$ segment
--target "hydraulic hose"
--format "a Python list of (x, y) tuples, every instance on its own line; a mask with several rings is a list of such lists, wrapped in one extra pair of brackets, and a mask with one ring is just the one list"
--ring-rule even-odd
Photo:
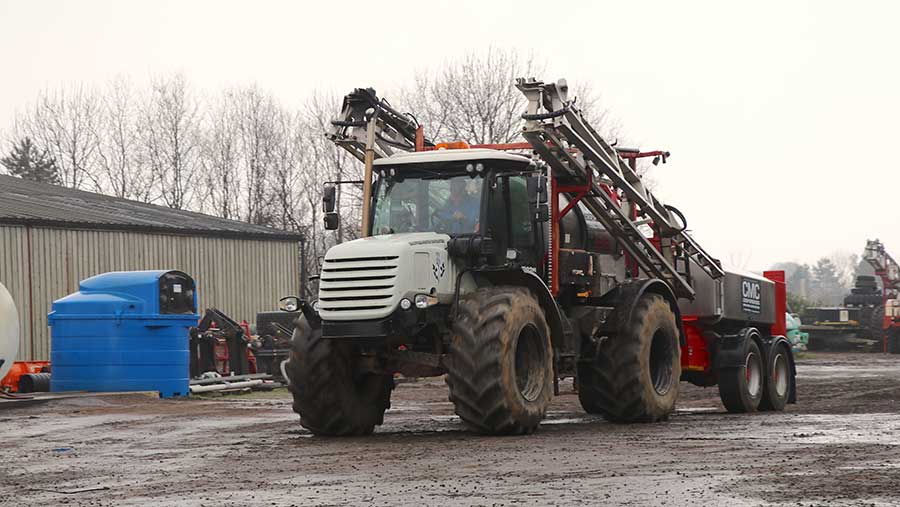
[(687, 228), (687, 221), (685, 217), (682, 212), (675, 207), (670, 205), (664, 205), (664, 208), (668, 210), (678, 216), (683, 226), (679, 230), (679, 232), (684, 232)]
[(334, 120), (330, 122), (332, 125), (342, 127), (365, 127), (368, 123), (365, 121), (350, 121)]
[(521, 118), (528, 121), (537, 120), (543, 120), (555, 118), (563, 115), (571, 110), (571, 106), (570, 104), (558, 110), (550, 112), (545, 113), (529, 114), (522, 114)]

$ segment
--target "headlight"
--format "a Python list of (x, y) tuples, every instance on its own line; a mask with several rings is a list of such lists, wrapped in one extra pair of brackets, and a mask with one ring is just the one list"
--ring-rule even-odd
[(299, 298), (292, 296), (291, 296), (280, 299), (280, 310), (288, 312), (294, 312), (298, 310), (299, 306)]
[(428, 307), (432, 306), (438, 303), (438, 299), (436, 297), (424, 294), (419, 294), (415, 296), (415, 306), (420, 309), (424, 309)]
[(401, 309), (405, 310), (409, 310), (412, 306), (412, 302), (408, 299), (407, 298), (403, 298), (402, 300), (401, 298), (400, 305)]

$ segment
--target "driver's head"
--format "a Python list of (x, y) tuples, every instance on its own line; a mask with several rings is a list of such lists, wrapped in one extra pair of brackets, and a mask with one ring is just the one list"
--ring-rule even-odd
[(460, 178), (455, 178), (450, 181), (450, 196), (452, 200), (458, 201), (466, 196), (466, 183), (464, 179)]

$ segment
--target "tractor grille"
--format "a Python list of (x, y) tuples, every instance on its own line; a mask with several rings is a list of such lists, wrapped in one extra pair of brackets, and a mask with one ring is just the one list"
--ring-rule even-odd
[(398, 256), (382, 256), (378, 257), (363, 257), (326, 259), (321, 272), (319, 288), (319, 309), (324, 318), (330, 316), (337, 319), (355, 317), (361, 313), (366, 318), (376, 318), (387, 314), (394, 306), (394, 288), (399, 268)]

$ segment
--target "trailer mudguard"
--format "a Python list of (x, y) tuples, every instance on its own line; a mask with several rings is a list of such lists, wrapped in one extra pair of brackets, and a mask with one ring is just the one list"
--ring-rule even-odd
[(714, 353), (713, 365), (714, 369), (737, 368), (744, 367), (746, 359), (745, 354), (746, 341), (752, 339), (756, 340), (758, 345), (761, 349), (767, 346), (761, 342), (759, 331), (754, 328), (743, 328), (736, 334), (718, 335), (715, 343), (716, 345)]

